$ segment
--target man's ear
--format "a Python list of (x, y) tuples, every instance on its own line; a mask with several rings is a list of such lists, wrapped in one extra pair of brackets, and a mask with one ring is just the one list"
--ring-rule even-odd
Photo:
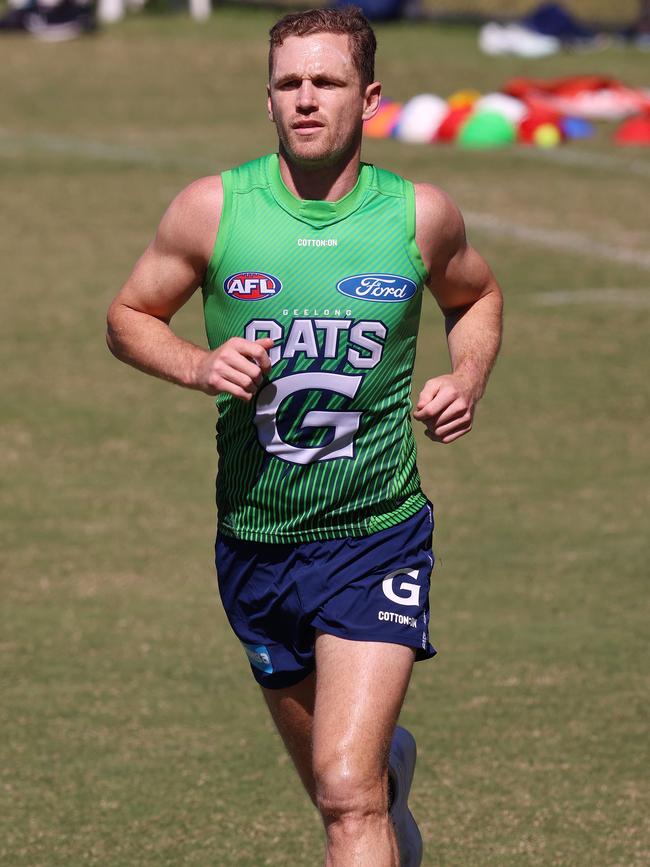
[(274, 122), (274, 118), (273, 113), (271, 98), (270, 84), (267, 84), (266, 91), (267, 89), (267, 111), (268, 117), (271, 122)]
[(364, 121), (368, 120), (374, 116), (379, 108), (381, 97), (381, 91), (382, 87), (380, 82), (373, 82), (365, 88), (364, 97), (364, 109), (362, 117)]

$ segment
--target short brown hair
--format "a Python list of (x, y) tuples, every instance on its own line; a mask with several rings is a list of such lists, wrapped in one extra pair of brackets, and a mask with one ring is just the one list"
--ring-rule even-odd
[(359, 74), (361, 84), (364, 88), (374, 81), (374, 63), (376, 47), (376, 39), (370, 23), (358, 7), (347, 6), (342, 8), (323, 8), (288, 14), (278, 21), (270, 31), (269, 66), (269, 79), (272, 73), (273, 53), (276, 48), (282, 45), (285, 39), (291, 36), (301, 37), (319, 33), (345, 34), (349, 38), (352, 61)]

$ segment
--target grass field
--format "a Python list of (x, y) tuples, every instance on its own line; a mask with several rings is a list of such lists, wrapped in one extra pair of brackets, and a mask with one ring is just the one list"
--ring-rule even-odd
[[(271, 14), (226, 10), (200, 28), (181, 18), (136, 18), (95, 38), (56, 46), (11, 37), (2, 39), (0, 144), (3, 220), (0, 242), (3, 282), (0, 300), (2, 387), (2, 738), (0, 742), (0, 862), (8, 867), (302, 865), (320, 864), (321, 831), (262, 707), (242, 652), (227, 626), (215, 592), (212, 562), (214, 445), (212, 400), (139, 375), (111, 359), (103, 343), (105, 308), (149, 238), (166, 203), (188, 180), (274, 148), (273, 130), (264, 117), (265, 34)], [(595, 141), (554, 152), (513, 151), (480, 153), (370, 141), (365, 158), (447, 189), (467, 212), (471, 239), (491, 261), (508, 297), (505, 346), (472, 436), (447, 448), (419, 441), (424, 487), (436, 504), (438, 559), (432, 596), (433, 633), (440, 657), (417, 668), (402, 719), (418, 736), (420, 755), (412, 805), (426, 835), (425, 867), (587, 867), (639, 867), (650, 863), (648, 768), (647, 439), (649, 270), (647, 210), (650, 161), (644, 152), (616, 150), (605, 128)], [(429, 89), (444, 94), (462, 86), (497, 87), (512, 74), (614, 73), (633, 85), (648, 85), (648, 55), (620, 49), (535, 62), (482, 59), (472, 31), (402, 25), (379, 29), (379, 69), (388, 95), (401, 99)], [(441, 318), (431, 302), (425, 309), (416, 383), (447, 366)], [(181, 333), (202, 340), (201, 308), (197, 298), (177, 318)]]

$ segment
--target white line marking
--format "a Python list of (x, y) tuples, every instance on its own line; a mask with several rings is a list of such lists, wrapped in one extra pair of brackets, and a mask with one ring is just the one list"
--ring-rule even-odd
[(465, 217), (469, 225), (501, 238), (518, 240), (561, 251), (583, 254), (593, 258), (630, 265), (650, 270), (650, 253), (640, 250), (634, 250), (606, 244), (595, 239), (575, 232), (552, 230), (517, 223), (489, 214), (473, 212), (465, 212)]
[(215, 173), (218, 169), (214, 164), (205, 159), (180, 156), (176, 154), (165, 155), (164, 153), (141, 147), (101, 142), (82, 138), (44, 134), (14, 135), (6, 130), (0, 130), (0, 155), (13, 157), (22, 155), (25, 151), (33, 150), (48, 154), (75, 155), (95, 160), (114, 162), (123, 162), (156, 166), (184, 168), (191, 168), (202, 171)]
[(538, 293), (532, 296), (532, 301), (536, 304), (542, 306), (556, 306), (592, 304), (607, 304), (635, 308), (650, 308), (650, 287), (646, 289), (629, 289), (615, 288), (591, 289), (568, 291), (557, 291)]
[(587, 168), (601, 169), (635, 174), (650, 177), (650, 163), (639, 159), (628, 159), (612, 155), (596, 153), (589, 151), (574, 150), (569, 146), (550, 150), (528, 147), (518, 147), (507, 151), (508, 156), (512, 155), (518, 157), (560, 163)]
[[(104, 143), (77, 137), (33, 133), (29, 134), (13, 134), (10, 130), (0, 130), (0, 153), (14, 155), (21, 152), (22, 147), (29, 146), (51, 153), (64, 153), (84, 155), (90, 158), (122, 161), (129, 160), (136, 162), (171, 163), (183, 166), (200, 165), (209, 169), (211, 165), (207, 160), (174, 156), (165, 157), (159, 153), (142, 148)], [(568, 146), (550, 150), (528, 147), (515, 147), (495, 154), (505, 156), (561, 163), (589, 168), (610, 170), (650, 177), (650, 163), (639, 159), (632, 159), (606, 154), (575, 150)]]
[[(198, 165), (211, 167), (207, 160), (174, 156), (166, 157), (157, 152), (131, 146), (109, 144), (76, 137), (34, 133), (30, 134), (16, 135), (7, 130), (0, 130), (0, 152), (12, 155), (18, 154), (23, 146), (34, 147), (50, 153), (66, 153), (82, 155), (97, 159), (116, 160), (130, 160), (135, 162), (170, 163), (184, 165)], [(508, 158), (514, 157), (566, 164), (601, 170), (608, 170), (635, 174), (650, 177), (650, 163), (639, 159), (627, 159), (618, 156), (571, 149), (567, 147), (550, 150), (529, 147), (515, 147), (503, 153)]]

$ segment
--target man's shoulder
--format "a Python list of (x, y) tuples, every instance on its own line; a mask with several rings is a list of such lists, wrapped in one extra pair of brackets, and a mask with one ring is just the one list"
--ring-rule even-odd
[(255, 187), (264, 186), (268, 183), (269, 174), (275, 170), (274, 163), (277, 163), (277, 154), (271, 153), (246, 161), (231, 168), (223, 173), (223, 179), (229, 190), (235, 188), (240, 191)]
[(465, 242), (465, 229), (462, 215), (457, 205), (445, 191), (431, 184), (425, 183), (414, 183), (416, 210), (416, 242), (426, 266), (430, 271), (435, 261), (441, 259), (447, 262)]
[(262, 178), (266, 178), (270, 164), (277, 155), (273, 154), (268, 154), (231, 167), (218, 174), (201, 177), (192, 182), (179, 193), (172, 203), (180, 210), (188, 208), (193, 212), (205, 210), (214, 211), (215, 205), (219, 210), (223, 203), (225, 187), (240, 186), (250, 181), (255, 182)]
[(220, 208), (223, 198), (223, 184), (221, 175), (217, 174), (199, 178), (190, 183), (177, 194), (169, 207), (186, 217), (191, 217), (195, 215), (204, 216), (206, 211), (214, 213), (215, 208)]
[(415, 183), (416, 223), (418, 233), (423, 232), (430, 236), (454, 236), (463, 231), (463, 219), (459, 208), (450, 196), (440, 188), (428, 183)]
[(406, 191), (412, 188), (416, 206), (418, 220), (423, 220), (429, 223), (444, 222), (460, 217), (460, 211), (449, 195), (444, 190), (430, 183), (415, 182), (391, 170), (371, 164), (364, 163), (364, 168), (372, 172), (374, 185), (385, 192), (397, 192), (403, 195)]
[(412, 186), (410, 181), (394, 171), (369, 163), (362, 163), (362, 170), (366, 175), (369, 184), (375, 188), (378, 192), (390, 195), (391, 194), (403, 196), (407, 188)]
[(454, 219), (460, 217), (460, 210), (451, 197), (444, 190), (430, 183), (419, 182), (415, 182), (414, 186), (416, 202), (416, 206), (423, 217), (436, 220), (446, 220), (450, 218)]
[(158, 227), (157, 244), (170, 252), (207, 261), (213, 246), (221, 214), (223, 199), (223, 187), (220, 175), (212, 175), (197, 179), (181, 190), (174, 198), (167, 209)]

